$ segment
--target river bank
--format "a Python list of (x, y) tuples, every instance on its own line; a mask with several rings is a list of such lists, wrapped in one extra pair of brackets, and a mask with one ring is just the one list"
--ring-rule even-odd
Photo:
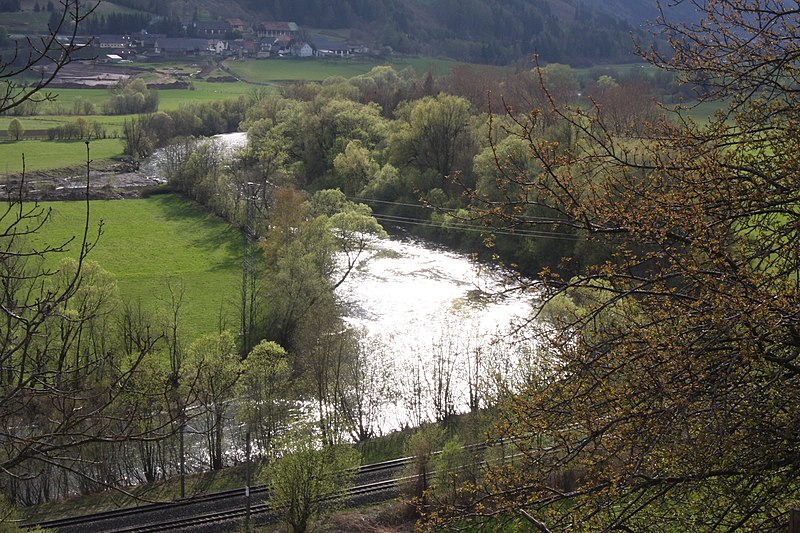
[[(87, 195), (86, 164), (60, 168), (27, 172), (24, 176), (20, 173), (7, 174), (0, 186), (0, 199), (21, 198), (26, 201), (54, 201), (85, 200)], [(134, 162), (107, 160), (90, 162), (88, 195), (90, 200), (103, 200), (133, 198), (139, 198), (162, 187), (166, 184), (165, 180), (143, 170)]]

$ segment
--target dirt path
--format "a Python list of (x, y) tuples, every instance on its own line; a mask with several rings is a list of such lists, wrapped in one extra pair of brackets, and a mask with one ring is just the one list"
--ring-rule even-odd
[[(18, 198), (21, 188), (24, 200), (78, 200), (86, 198), (86, 167), (71, 167), (33, 172), (23, 178), (18, 174), (11, 174), (0, 179), (0, 199), (6, 199), (10, 196)], [(148, 192), (165, 185), (165, 180), (147, 175), (137, 169), (135, 165), (110, 161), (102, 161), (93, 164), (94, 168), (90, 169), (89, 178), (89, 195), (91, 199), (110, 199), (137, 198)]]

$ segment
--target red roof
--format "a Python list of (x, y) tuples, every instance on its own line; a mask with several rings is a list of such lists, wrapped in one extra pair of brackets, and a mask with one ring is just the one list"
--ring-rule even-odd
[(297, 25), (293, 22), (277, 21), (267, 21), (262, 23), (266, 31), (279, 32), (296, 32), (298, 29)]

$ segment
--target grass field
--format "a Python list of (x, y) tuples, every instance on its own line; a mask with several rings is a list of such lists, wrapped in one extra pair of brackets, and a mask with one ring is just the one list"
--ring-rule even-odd
[[(21, 142), (5, 141), (0, 141), (0, 174), (14, 173), (22, 171), (22, 157), (24, 153), (26, 171), (30, 171), (71, 166), (86, 162), (86, 146), (84, 141), (56, 141), (26, 140)], [(121, 156), (123, 152), (123, 144), (121, 139), (100, 139), (91, 141), (90, 146), (90, 157), (95, 160), (112, 158)]]
[(688, 108), (684, 113), (699, 122), (704, 122), (715, 113), (725, 107), (725, 102), (705, 102), (697, 104), (687, 104)]
[(30, 134), (25, 136), (28, 138), (46, 138), (46, 130), (54, 127), (61, 126), (74, 121), (80, 117), (92, 122), (98, 122), (104, 126), (106, 131), (107, 136), (121, 135), (124, 122), (131, 119), (134, 115), (36, 115), (38, 116), (14, 117), (0, 117), (0, 131), (6, 132), (9, 124), (13, 118), (17, 118), (25, 130)]
[[(185, 287), (181, 322), (183, 338), (187, 343), (203, 334), (218, 331), (219, 323), (238, 331), (237, 303), (240, 296), (242, 239), (238, 230), (186, 200), (174, 195), (159, 195), (147, 199), (96, 201), (90, 203), (92, 229), (103, 220), (103, 234), (89, 257), (115, 276), (122, 296), (129, 301), (141, 301), (146, 310), (158, 308), (160, 299), (168, 298), (167, 282)], [(52, 220), (39, 235), (40, 243), (58, 244), (72, 236), (81, 234), (85, 207), (84, 202), (54, 202), (43, 204), (53, 208)], [(70, 254), (74, 256), (78, 247), (74, 245)]]
[(229, 61), (225, 63), (236, 75), (250, 82), (264, 83), (300, 80), (307, 81), (321, 81), (332, 76), (339, 76), (348, 78), (369, 72), (376, 65), (392, 64), (398, 71), (410, 66), (422, 74), (430, 70), (435, 74), (445, 75), (459, 62), (448, 60), (428, 58), (412, 58), (388, 62), (375, 60), (327, 60), (287, 59), (275, 60), (259, 60)]
[[(159, 110), (172, 110), (177, 108), (180, 104), (190, 102), (206, 102), (234, 98), (242, 94), (247, 94), (253, 89), (252, 85), (238, 82), (234, 83), (218, 83), (194, 80), (192, 83), (194, 90), (179, 89), (159, 90)], [(73, 120), (76, 116), (68, 115), (63, 116), (56, 113), (72, 113), (74, 102), (80, 98), (90, 101), (95, 105), (97, 113), (101, 110), (102, 103), (110, 97), (107, 89), (66, 89), (58, 88), (48, 91), (56, 97), (55, 101), (47, 103), (41, 105), (41, 114), (35, 118), (47, 117), (51, 119), (65, 121)], [(120, 116), (109, 116), (92, 117), (116, 122)], [(9, 120), (11, 117), (0, 117), (0, 120)]]
[(225, 100), (248, 94), (254, 89), (253, 85), (239, 82), (231, 83), (220, 83), (200, 81), (193, 81), (194, 90), (163, 90), (159, 91), (159, 109), (163, 111), (176, 109), (183, 104)]

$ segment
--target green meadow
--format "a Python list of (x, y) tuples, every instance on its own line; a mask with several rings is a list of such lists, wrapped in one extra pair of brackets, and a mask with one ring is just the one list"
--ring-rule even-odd
[[(203, 334), (218, 331), (221, 326), (238, 331), (238, 304), (240, 296), (242, 239), (238, 230), (189, 201), (174, 195), (158, 195), (146, 199), (95, 201), (90, 202), (90, 235), (95, 235), (99, 224), (102, 220), (102, 235), (88, 257), (116, 277), (121, 297), (130, 302), (141, 302), (144, 308), (153, 312), (162, 307), (169, 297), (168, 285), (185, 288), (181, 313), (181, 334), (187, 343)], [(41, 204), (52, 209), (51, 220), (37, 236), (37, 244), (58, 245), (75, 236), (67, 256), (76, 256), (84, 226), (85, 202), (49, 202)]]
[(376, 60), (335, 59), (323, 60), (286, 58), (282, 59), (262, 60), (251, 59), (240, 61), (226, 61), (225, 65), (237, 76), (249, 82), (264, 83), (273, 83), (291, 81), (321, 81), (333, 76), (339, 76), (349, 78), (367, 73), (375, 66), (389, 64), (398, 70), (410, 67), (423, 74), (429, 70), (436, 74), (443, 75), (449, 73), (458, 62), (448, 60), (428, 58), (412, 58), (388, 62)]
[(240, 82), (230, 83), (224, 83), (201, 81), (192, 81), (193, 90), (159, 90), (159, 110), (165, 111), (178, 109), (181, 105), (192, 103), (196, 103), (234, 99), (241, 95), (247, 95), (254, 89), (253, 85)]
[[(0, 174), (17, 173), (22, 171), (23, 154), (26, 171), (33, 171), (54, 168), (68, 167), (85, 163), (87, 154), (85, 141), (77, 140), (63, 141), (28, 140), (17, 142), (5, 140), (0, 142)], [(94, 139), (90, 143), (90, 156), (92, 160), (109, 159), (119, 157), (123, 155), (123, 143), (121, 139)]]

